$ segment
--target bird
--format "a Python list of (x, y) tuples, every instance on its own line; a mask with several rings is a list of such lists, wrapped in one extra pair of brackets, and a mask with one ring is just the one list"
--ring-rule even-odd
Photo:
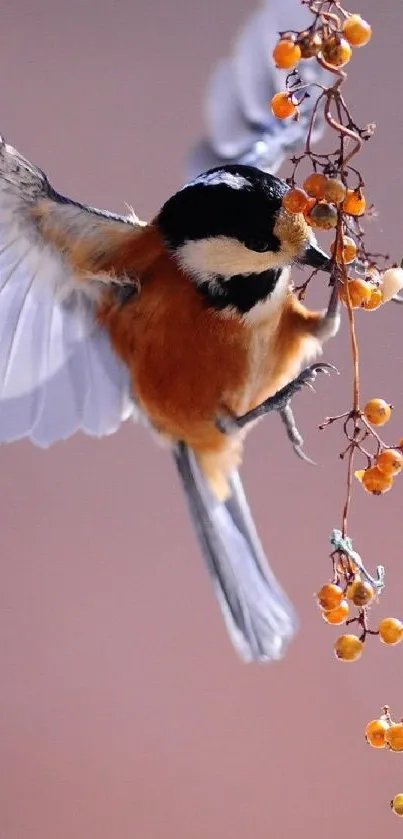
[(0, 138), (0, 443), (8, 443), (25, 438), (44, 448), (79, 431), (100, 437), (113, 433), (129, 418), (143, 420), (155, 437), (172, 452), (199, 543), (233, 645), (245, 662), (267, 662), (282, 658), (298, 627), (297, 613), (271, 570), (252, 517), (239, 474), (246, 435), (267, 412), (280, 412), (297, 453), (303, 444), (292, 421), (291, 398), (332, 366), (318, 360), (324, 343), (337, 333), (340, 318), (337, 288), (333, 284), (327, 311), (309, 311), (293, 291), (291, 269), (296, 264), (329, 271), (330, 262), (302, 214), (290, 214), (282, 204), (289, 187), (285, 181), (252, 165), (222, 164), (196, 176), (171, 196), (148, 223), (139, 219), (131, 209), (125, 216), (96, 209), (58, 194), (43, 171)]

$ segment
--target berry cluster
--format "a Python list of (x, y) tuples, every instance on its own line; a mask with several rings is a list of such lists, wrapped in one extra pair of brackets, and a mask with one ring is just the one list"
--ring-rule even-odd
[[(379, 718), (370, 721), (365, 728), (365, 738), (367, 743), (374, 748), (379, 749), (388, 749), (395, 752), (403, 752), (403, 721), (395, 722), (392, 717), (388, 706), (384, 706), (383, 712)], [(398, 793), (389, 804), (396, 815), (403, 817), (403, 793)]]
[[(403, 470), (403, 440), (394, 448), (385, 446), (376, 434), (377, 448), (375, 456), (371, 457), (360, 445), (360, 449), (368, 459), (367, 469), (355, 471), (355, 476), (362, 484), (366, 491), (375, 495), (383, 494), (392, 488), (395, 477)], [(374, 426), (383, 426), (390, 418), (392, 411), (392, 406), (382, 399), (372, 399), (364, 406), (363, 419)]]
[[(362, 243), (355, 241), (349, 233), (358, 233), (351, 230), (351, 218), (346, 220), (345, 216), (357, 219), (365, 214), (366, 200), (361, 185), (354, 190), (348, 188), (339, 177), (331, 177), (319, 172), (313, 172), (305, 179), (302, 188), (294, 186), (284, 197), (283, 206), (290, 213), (295, 214), (302, 213), (310, 227), (328, 231), (338, 226), (339, 214), (343, 216), (342, 235), (336, 237), (329, 247), (336, 265), (345, 266), (353, 264), (359, 255), (363, 255)], [(361, 308), (370, 311), (378, 308), (389, 300), (403, 288), (403, 268), (393, 267), (381, 272), (373, 265), (357, 265), (360, 271), (365, 268), (366, 277), (347, 277), (348, 291), (345, 283), (340, 282), (339, 292), (341, 299), (346, 306), (350, 305), (352, 309)], [(331, 171), (331, 165), (324, 167)]]
[[(273, 59), (277, 69), (294, 70), (301, 60), (315, 57), (322, 66), (333, 68), (342, 68), (350, 61), (353, 52), (352, 47), (362, 47), (368, 43), (372, 35), (372, 28), (359, 14), (347, 15), (342, 24), (339, 17), (335, 14), (316, 11), (317, 18), (313, 25), (308, 29), (302, 32), (288, 32), (282, 34), (273, 51)], [(271, 102), (272, 113), (278, 118), (283, 119), (298, 116), (298, 108), (302, 100), (298, 100), (297, 92), (288, 90), (276, 93)], [(309, 5), (314, 10), (315, 3)]]
[[(354, 309), (374, 311), (397, 296), (403, 287), (403, 263), (380, 270), (373, 255), (366, 248), (361, 220), (372, 211), (367, 206), (364, 181), (359, 171), (350, 162), (374, 132), (373, 124), (361, 129), (354, 121), (340, 89), (347, 77), (343, 67), (348, 63), (355, 47), (362, 47), (370, 41), (372, 33), (371, 26), (358, 14), (351, 14), (341, 7), (340, 0), (300, 0), (313, 14), (313, 24), (303, 31), (282, 32), (273, 52), (273, 60), (277, 67), (291, 71), (286, 78), (286, 90), (274, 95), (271, 105), (273, 113), (281, 119), (293, 115), (298, 119), (298, 107), (309, 93), (299, 77), (297, 67), (300, 61), (317, 61), (328, 71), (331, 84), (327, 87), (315, 84), (319, 90), (307, 134), (305, 149), (301, 155), (292, 159), (293, 171), (287, 181), (290, 188), (283, 198), (284, 210), (291, 214), (301, 214), (309, 225), (320, 230), (334, 232), (329, 248), (331, 255), (331, 284), (336, 285), (339, 296), (348, 311), (354, 367), (354, 396), (352, 409), (334, 417), (329, 417), (320, 425), (321, 430), (337, 420), (343, 421), (343, 429), (348, 445), (339, 455), (348, 461), (347, 496), (343, 511), (342, 532), (345, 537), (354, 474), (368, 493), (379, 495), (391, 489), (396, 475), (403, 469), (403, 441), (396, 445), (383, 443), (376, 429), (386, 423), (391, 415), (392, 407), (382, 399), (371, 399), (362, 410), (360, 403), (359, 374), (359, 351), (355, 328)], [(321, 106), (328, 124), (339, 137), (336, 150), (327, 154), (315, 153), (310, 146), (317, 113)], [(296, 174), (302, 162), (311, 166), (301, 185), (296, 184)], [(365, 468), (354, 471), (354, 458), (358, 452), (366, 458)], [(307, 281), (295, 291), (303, 298), (309, 283), (317, 271), (313, 271)], [(366, 450), (367, 441), (372, 442), (372, 451)]]
[[(329, 245), (331, 256), (331, 285), (336, 287), (340, 299), (347, 309), (354, 369), (352, 408), (338, 416), (326, 418), (320, 429), (341, 420), (347, 445), (339, 458), (347, 460), (347, 492), (342, 514), (342, 528), (331, 535), (333, 575), (316, 596), (323, 620), (331, 626), (356, 625), (358, 634), (341, 634), (334, 644), (335, 655), (340, 661), (351, 662), (361, 658), (368, 635), (377, 636), (384, 645), (397, 645), (403, 640), (403, 622), (393, 617), (383, 618), (374, 630), (368, 624), (370, 614), (384, 585), (384, 569), (379, 565), (377, 579), (368, 573), (346, 532), (354, 475), (366, 491), (376, 496), (383, 494), (392, 488), (395, 478), (403, 469), (403, 439), (393, 446), (382, 441), (377, 431), (391, 418), (392, 406), (383, 399), (373, 398), (361, 408), (359, 366), (359, 350), (355, 326), (355, 310), (375, 311), (391, 300), (403, 301), (398, 294), (403, 288), (403, 263), (380, 268), (378, 264), (381, 258), (387, 264), (388, 256), (372, 254), (366, 248), (362, 220), (373, 214), (373, 207), (368, 205), (364, 181), (359, 171), (350, 163), (375, 131), (373, 123), (360, 129), (353, 118), (341, 90), (347, 76), (345, 69), (356, 48), (368, 44), (372, 35), (371, 26), (358, 14), (351, 14), (342, 7), (341, 0), (300, 0), (312, 14), (312, 25), (303, 31), (281, 32), (273, 53), (273, 61), (278, 68), (288, 71), (284, 90), (276, 93), (271, 102), (272, 113), (279, 119), (299, 118), (301, 104), (309, 95), (309, 85), (302, 83), (298, 69), (302, 61), (317, 61), (329, 74), (329, 87), (315, 83), (317, 95), (307, 133), (305, 148), (301, 154), (292, 158), (293, 170), (287, 181), (289, 188), (283, 199), (284, 210), (291, 214), (301, 214), (308, 225), (320, 231), (331, 231), (333, 239)], [(403, 751), (403, 722), (394, 723), (386, 707), (381, 718), (370, 722), (366, 729), (366, 740), (374, 747)], [(321, 107), (328, 125), (339, 138), (335, 150), (327, 154), (315, 152), (311, 147), (316, 117)], [(403, 793), (396, 796), (391, 804), (395, 814), (403, 816)], [(294, 290), (302, 300), (313, 276), (314, 270), (306, 282)], [(366, 459), (365, 468), (356, 470), (354, 462), (356, 454)], [(297, 183), (301, 165), (308, 169)]]
[[(334, 84), (327, 88), (318, 84), (314, 85), (320, 91), (314, 108), (304, 153), (294, 160), (294, 173), (287, 179), (291, 189), (284, 199), (284, 207), (291, 213), (303, 213), (308, 225), (321, 230), (335, 230), (335, 238), (330, 247), (335, 264), (340, 267), (338, 280), (340, 298), (349, 309), (363, 308), (368, 311), (377, 309), (397, 294), (403, 287), (403, 269), (395, 266), (381, 273), (365, 249), (360, 221), (366, 213), (370, 215), (374, 208), (368, 208), (361, 174), (349, 164), (353, 156), (360, 150), (363, 141), (372, 137), (375, 126), (371, 124), (361, 130), (354, 122), (339, 88), (347, 77), (343, 69), (353, 54), (352, 47), (362, 47), (370, 41), (372, 33), (371, 26), (358, 14), (350, 14), (341, 7), (339, 2), (327, 3), (316, 0), (302, 0), (315, 16), (312, 26), (302, 32), (290, 31), (281, 34), (273, 52), (273, 60), (278, 68), (290, 70), (286, 80), (286, 90), (276, 93), (271, 102), (272, 113), (279, 119), (298, 118), (300, 105), (309, 94), (306, 84), (302, 83), (296, 68), (302, 60), (315, 60), (336, 77)], [(339, 134), (340, 144), (336, 152), (326, 155), (313, 153), (311, 149), (311, 136), (318, 107), (323, 104), (326, 121)], [(301, 188), (295, 184), (296, 171), (301, 162), (311, 160), (314, 170), (305, 179)], [(353, 149), (346, 154), (346, 140), (354, 140)], [(356, 275), (350, 276), (345, 266), (352, 266)], [(308, 281), (300, 289), (304, 296)], [(333, 13), (328, 6), (336, 8)]]
[[(339, 556), (335, 566), (335, 578), (337, 582), (326, 583), (317, 594), (317, 600), (324, 620), (329, 624), (335, 626), (346, 624), (358, 623), (362, 629), (360, 637), (353, 634), (344, 634), (339, 637), (334, 646), (335, 655), (341, 661), (349, 662), (358, 660), (362, 655), (367, 635), (378, 635), (381, 642), (387, 645), (395, 645), (403, 641), (403, 623), (395, 618), (384, 618), (380, 623), (377, 630), (370, 630), (367, 623), (369, 608), (376, 599), (377, 593), (375, 588), (364, 578), (351, 560)], [(350, 615), (355, 608), (356, 614)]]

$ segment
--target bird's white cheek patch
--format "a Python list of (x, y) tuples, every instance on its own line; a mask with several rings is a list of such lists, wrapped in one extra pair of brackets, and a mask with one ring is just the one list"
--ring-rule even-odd
[(218, 275), (223, 278), (229, 279), (237, 275), (260, 273), (270, 269), (282, 267), (289, 263), (289, 255), (281, 252), (275, 253), (268, 252), (260, 253), (250, 250), (242, 243), (232, 238), (221, 236), (186, 242), (177, 252), (177, 258), (182, 268), (200, 282), (204, 282), (210, 278)]

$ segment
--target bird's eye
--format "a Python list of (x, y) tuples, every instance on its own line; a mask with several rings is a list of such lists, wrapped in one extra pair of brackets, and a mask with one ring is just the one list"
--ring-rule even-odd
[(257, 252), (265, 252), (271, 249), (271, 246), (267, 239), (252, 238), (245, 240), (244, 245), (250, 250)]

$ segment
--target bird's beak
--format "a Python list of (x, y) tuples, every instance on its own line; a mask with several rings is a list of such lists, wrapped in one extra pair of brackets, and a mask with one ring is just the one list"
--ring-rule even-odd
[(300, 258), (300, 263), (313, 268), (325, 270), (330, 272), (331, 268), (331, 264), (329, 256), (315, 244), (310, 243), (306, 248), (304, 253)]

